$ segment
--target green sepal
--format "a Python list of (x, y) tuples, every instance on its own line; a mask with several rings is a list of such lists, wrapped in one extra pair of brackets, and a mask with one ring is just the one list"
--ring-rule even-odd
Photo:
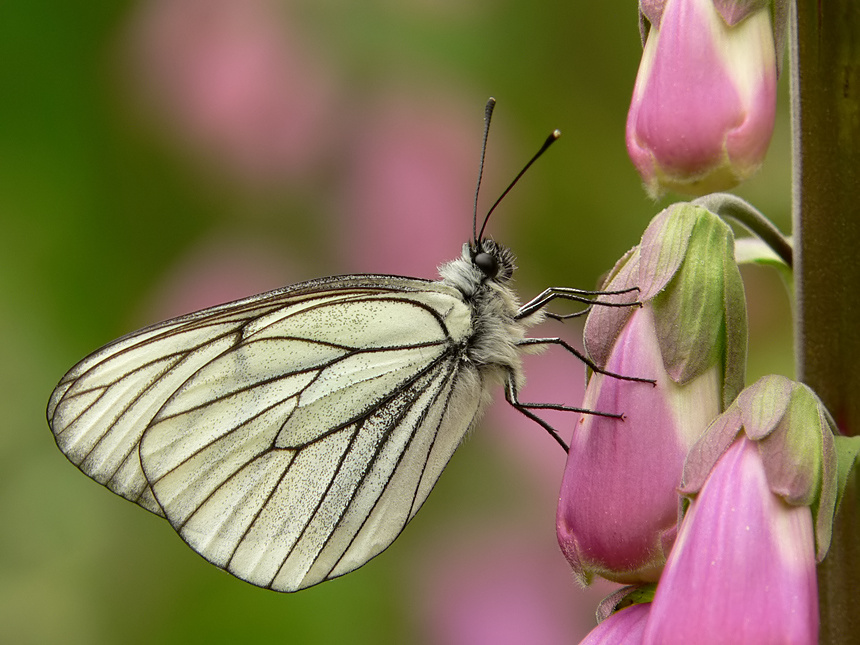
[[(586, 320), (583, 333), (584, 344), (589, 356), (597, 365), (604, 367), (608, 360), (616, 339), (626, 324), (635, 309), (634, 307), (603, 307), (597, 306), (592, 308)], [(605, 290), (621, 290), (639, 286), (639, 246), (630, 250), (616, 263), (604, 282), (601, 288)], [(615, 302), (630, 302), (640, 299), (640, 292), (633, 291), (628, 294), (604, 297), (600, 300)]]
[(658, 329), (657, 333), (666, 370), (675, 382), (683, 384), (720, 362), (723, 370), (723, 407), (727, 406), (743, 387), (746, 358), (747, 330), (745, 297), (739, 271), (734, 259), (734, 238), (730, 227), (718, 217), (698, 205), (682, 203), (669, 208), (650, 225), (643, 238), (641, 247), (640, 274), (653, 276), (652, 281), (640, 285), (642, 300), (651, 298)]
[(793, 298), (794, 290), (793, 270), (786, 263), (773, 249), (760, 239), (755, 237), (744, 237), (735, 240), (735, 261), (739, 266), (752, 264), (775, 269), (780, 276), (790, 298)]
[(648, 584), (624, 586), (603, 599), (598, 605), (596, 613), (597, 622), (600, 623), (616, 612), (634, 605), (648, 603), (652, 602), (657, 589), (657, 583), (646, 583)]
[(822, 403), (808, 386), (777, 375), (768, 375), (744, 390), (737, 398), (709, 427), (688, 453), (679, 490), (683, 496), (694, 497), (704, 484), (712, 468), (741, 432), (757, 444), (771, 492), (793, 506), (809, 506), (814, 522), (817, 560), (822, 560), (829, 549), (833, 519), (850, 471), (860, 451), (860, 438), (834, 436), (834, 425)]
[(838, 511), (850, 475), (856, 465), (858, 454), (860, 454), (860, 436), (851, 436), (835, 435), (834, 440), (837, 459), (837, 489), (838, 493), (835, 508)]
[[(703, 207), (690, 203), (678, 203), (670, 206), (653, 218), (643, 235), (640, 245), (628, 252), (614, 267), (603, 286), (607, 291), (638, 287), (638, 300), (653, 307), (663, 362), (669, 375), (676, 383), (683, 385), (719, 363), (723, 372), (723, 407), (727, 406), (742, 388), (745, 370), (747, 334), (746, 307), (742, 281), (734, 258), (733, 233), (726, 223)], [(633, 308), (595, 307), (587, 319), (584, 332), (584, 342), (589, 355), (598, 365), (605, 366), (616, 339), (633, 312)], [(606, 297), (606, 300), (633, 302), (633, 295)]]

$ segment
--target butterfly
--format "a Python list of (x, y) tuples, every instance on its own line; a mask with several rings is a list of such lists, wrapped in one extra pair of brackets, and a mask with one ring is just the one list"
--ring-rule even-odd
[[(544, 319), (544, 305), (558, 298), (594, 303), (596, 292), (561, 288), (548, 290), (521, 307), (511, 286), (515, 258), (507, 248), (484, 236), (484, 227), (464, 246), (460, 257), (442, 266), (438, 281), (388, 275), (352, 275), (313, 280), (157, 323), (113, 341), (79, 362), (62, 378), (50, 398), (46, 416), (60, 450), (85, 474), (119, 495), (164, 518), (191, 548), (215, 565), (252, 584), (288, 593), (353, 571), (388, 547), (419, 510), (457, 447), (489, 403), (492, 386), (502, 384), (509, 403), (562, 439), (533, 409), (580, 410), (569, 406), (518, 401), (522, 353), (553, 342), (585, 358), (559, 338), (525, 338), (526, 328)], [(508, 189), (558, 136), (556, 130)], [(485, 112), (484, 149), (493, 105), (492, 99)]]

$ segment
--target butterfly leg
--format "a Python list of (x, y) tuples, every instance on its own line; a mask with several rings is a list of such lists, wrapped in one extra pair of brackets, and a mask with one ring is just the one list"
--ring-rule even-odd
[(518, 346), (556, 344), (561, 346), (580, 360), (589, 368), (595, 372), (621, 380), (648, 383), (656, 387), (656, 380), (645, 378), (628, 376), (609, 371), (600, 367), (584, 354), (562, 339), (557, 337), (552, 338), (528, 338), (517, 342)]
[(509, 373), (505, 388), (505, 397), (509, 404), (522, 414), (543, 427), (567, 453), (569, 449), (566, 443), (552, 426), (531, 411), (544, 409), (595, 415), (622, 420), (624, 418), (622, 414), (607, 413), (576, 407), (550, 403), (527, 403), (519, 400), (517, 389), (513, 375)]
[(592, 296), (613, 295), (619, 295), (639, 291), (638, 287), (632, 287), (627, 289), (612, 291), (594, 291), (563, 287), (550, 287), (527, 303), (521, 306), (515, 317), (516, 321), (525, 318), (544, 308), (551, 300), (561, 299), (584, 303), (590, 305), (585, 310), (567, 315), (558, 315), (547, 312), (547, 315), (555, 319), (562, 320), (583, 315), (589, 311), (591, 306), (596, 304), (605, 306), (616, 307), (641, 306), (640, 302), (636, 301), (626, 302), (613, 302), (594, 300)]

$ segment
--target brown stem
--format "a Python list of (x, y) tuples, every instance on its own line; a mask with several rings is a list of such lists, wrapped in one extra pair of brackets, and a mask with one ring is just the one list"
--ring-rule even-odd
[[(796, 356), (799, 378), (816, 390), (844, 434), (860, 434), (860, 220), (860, 3), (855, 0), (798, 0), (793, 4), (790, 51), (794, 161), (794, 202), (796, 317)], [(860, 569), (860, 468), (854, 471), (836, 520), (830, 553), (818, 570), (822, 643), (860, 643), (860, 615), (856, 602)]]

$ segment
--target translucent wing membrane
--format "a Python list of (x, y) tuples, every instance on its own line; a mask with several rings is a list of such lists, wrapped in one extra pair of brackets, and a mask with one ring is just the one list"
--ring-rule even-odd
[(471, 328), (471, 312), (458, 292), (438, 283), (387, 276), (355, 276), (316, 281), (217, 307), (150, 327), (115, 341), (79, 363), (61, 380), (49, 402), (48, 419), (60, 448), (83, 472), (113, 491), (166, 518), (189, 545), (213, 563), (254, 584), (290, 592), (351, 571), (386, 548), (418, 510), (478, 412), (483, 397), (480, 374), (461, 355)]

